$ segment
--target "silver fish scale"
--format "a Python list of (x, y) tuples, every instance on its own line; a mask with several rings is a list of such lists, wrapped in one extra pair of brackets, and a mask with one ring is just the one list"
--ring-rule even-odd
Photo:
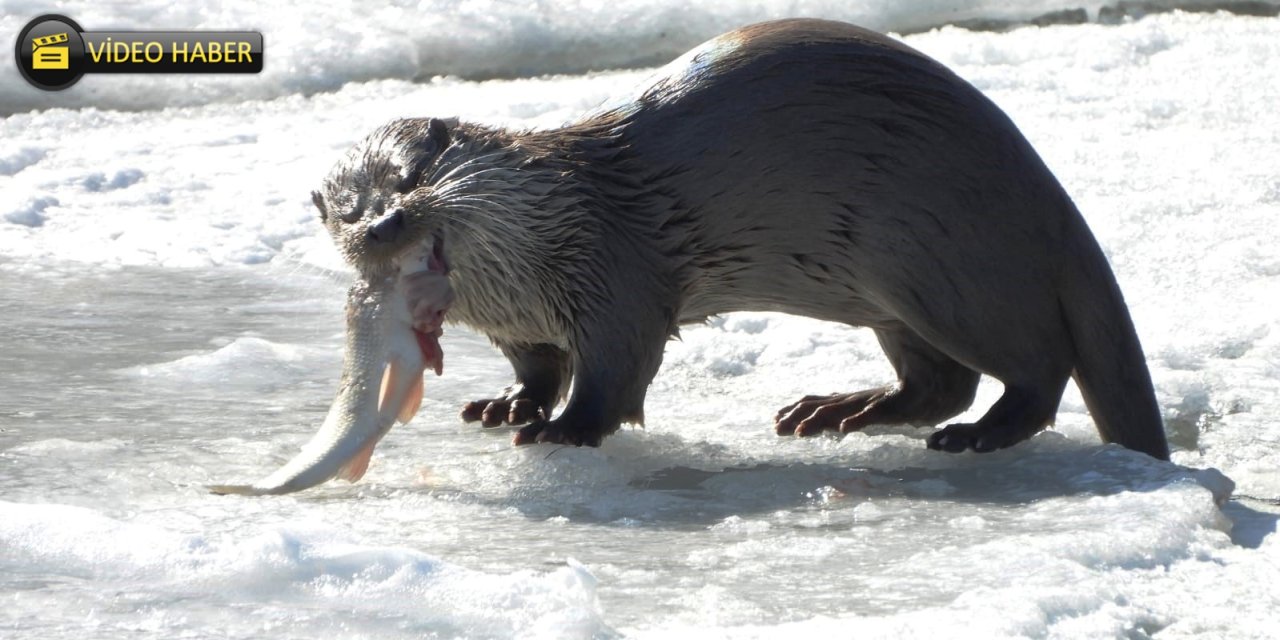
[(379, 411), (380, 387), (390, 348), (388, 337), (395, 310), (391, 305), (397, 300), (394, 278), (381, 278), (371, 282), (359, 278), (349, 289), (347, 299), (347, 335), (344, 350), (344, 365), (340, 389), (320, 429), (288, 463), (265, 479), (251, 485), (219, 485), (208, 487), (212, 492), (223, 494), (265, 495), (289, 493), (312, 487), (333, 478), (342, 466), (367, 442), (384, 434), (394, 422), (394, 412), (382, 417)]

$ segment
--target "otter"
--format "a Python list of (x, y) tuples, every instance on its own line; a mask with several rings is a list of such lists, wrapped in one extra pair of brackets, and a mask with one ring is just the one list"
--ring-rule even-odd
[(643, 423), (645, 393), (680, 326), (732, 311), (777, 311), (873, 329), (897, 375), (896, 383), (873, 389), (802, 398), (773, 417), (777, 434), (800, 436), (855, 431), (872, 424), (937, 425), (969, 408), (983, 373), (1004, 383), (1004, 393), (976, 423), (947, 425), (928, 436), (927, 447), (948, 452), (996, 450), (1025, 440), (1052, 423), (1068, 379), (1075, 378), (1103, 440), (1167, 460), (1169, 451), (1145, 358), (1119, 287), (1102, 251), (1070, 197), (1006, 114), (968, 82), (927, 56), (894, 39), (846, 23), (796, 18), (753, 25), (717, 37), (669, 64), (637, 99), (552, 130), (512, 131), (444, 118), (403, 119), (383, 126), (350, 151), (312, 198), (344, 256), (362, 273), (388, 274), (400, 256), (426, 246), (440, 266), (410, 306), (431, 320), (419, 339), (424, 353), (437, 357), (440, 320), (466, 324), (487, 335), (513, 366), (516, 382), (498, 395), (464, 405), (463, 420), (518, 427), (513, 442), (596, 446), (624, 423)]

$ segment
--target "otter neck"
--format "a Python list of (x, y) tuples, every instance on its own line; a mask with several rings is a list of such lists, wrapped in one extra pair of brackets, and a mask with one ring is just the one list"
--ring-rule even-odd
[(475, 129), (449, 149), (448, 157), (434, 173), (434, 215), (438, 216), (456, 300), (449, 318), (469, 325), (496, 339), (512, 342), (564, 344), (572, 325), (574, 289), (569, 282), (592, 252), (597, 234), (591, 193), (575, 180), (571, 150), (548, 143), (535, 134), (521, 136), (493, 130)]

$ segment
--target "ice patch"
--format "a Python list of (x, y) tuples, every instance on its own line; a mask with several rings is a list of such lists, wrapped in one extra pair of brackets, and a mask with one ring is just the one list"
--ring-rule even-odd
[(227, 387), (289, 384), (302, 374), (304, 364), (313, 352), (296, 345), (282, 344), (255, 337), (239, 337), (211, 352), (188, 355), (173, 361), (125, 369), (122, 373), (160, 381), (170, 381), (183, 384), (219, 385)]
[(712, 532), (721, 532), (739, 534), (744, 534), (763, 533), (769, 530), (772, 525), (766, 521), (753, 521), (745, 520), (739, 515), (730, 516), (708, 528)]
[[(491, 574), (466, 569), (411, 549), (368, 546), (324, 526), (267, 529), (257, 533), (232, 533), (212, 538), (177, 533), (160, 527), (115, 519), (89, 508), (0, 502), (0, 567), (12, 572), (20, 560), (23, 574), (91, 578), (139, 593), (183, 593), (185, 598), (207, 598), (212, 602), (269, 611), (282, 604), (281, 614), (307, 597), (344, 609), (352, 624), (368, 623), (393, 614), (428, 635), (563, 637), (589, 637), (611, 634), (597, 610), (595, 579), (586, 567), (569, 558), (564, 567), (552, 571)], [(301, 630), (312, 626), (303, 609), (280, 622)], [(109, 609), (99, 616), (103, 625), (128, 624), (127, 617)], [(252, 617), (224, 621), (232, 627), (257, 624)]]
[(9, 448), (8, 452), (19, 454), (35, 456), (60, 456), (68, 453), (78, 455), (108, 454), (124, 450), (129, 445), (125, 441), (112, 438), (95, 441), (80, 441), (61, 438), (52, 438), (23, 444)]
[(46, 155), (46, 149), (34, 147), (22, 147), (16, 150), (8, 152), (4, 155), (0, 155), (0, 176), (11, 176), (39, 162)]
[(85, 177), (81, 183), (86, 190), (93, 192), (121, 189), (133, 185), (143, 178), (143, 173), (137, 169), (130, 168), (116, 171), (109, 180), (103, 172), (95, 172)]
[(29, 227), (41, 227), (47, 219), (43, 212), (50, 207), (59, 205), (58, 199), (50, 196), (42, 196), (29, 199), (26, 204), (5, 213), (4, 217), (6, 221), (18, 225)]

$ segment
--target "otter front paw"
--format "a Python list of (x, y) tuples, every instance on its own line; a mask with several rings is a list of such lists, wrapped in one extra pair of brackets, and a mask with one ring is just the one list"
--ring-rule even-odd
[(562, 444), (566, 445), (599, 447), (605, 434), (599, 429), (583, 429), (565, 421), (562, 417), (552, 421), (540, 420), (521, 428), (516, 434), (512, 443), (517, 446), (539, 443)]
[(460, 416), (465, 423), (480, 421), (483, 427), (490, 428), (505, 425), (515, 426), (546, 418), (546, 413), (538, 402), (519, 393), (508, 392), (501, 397), (470, 402), (463, 406)]

